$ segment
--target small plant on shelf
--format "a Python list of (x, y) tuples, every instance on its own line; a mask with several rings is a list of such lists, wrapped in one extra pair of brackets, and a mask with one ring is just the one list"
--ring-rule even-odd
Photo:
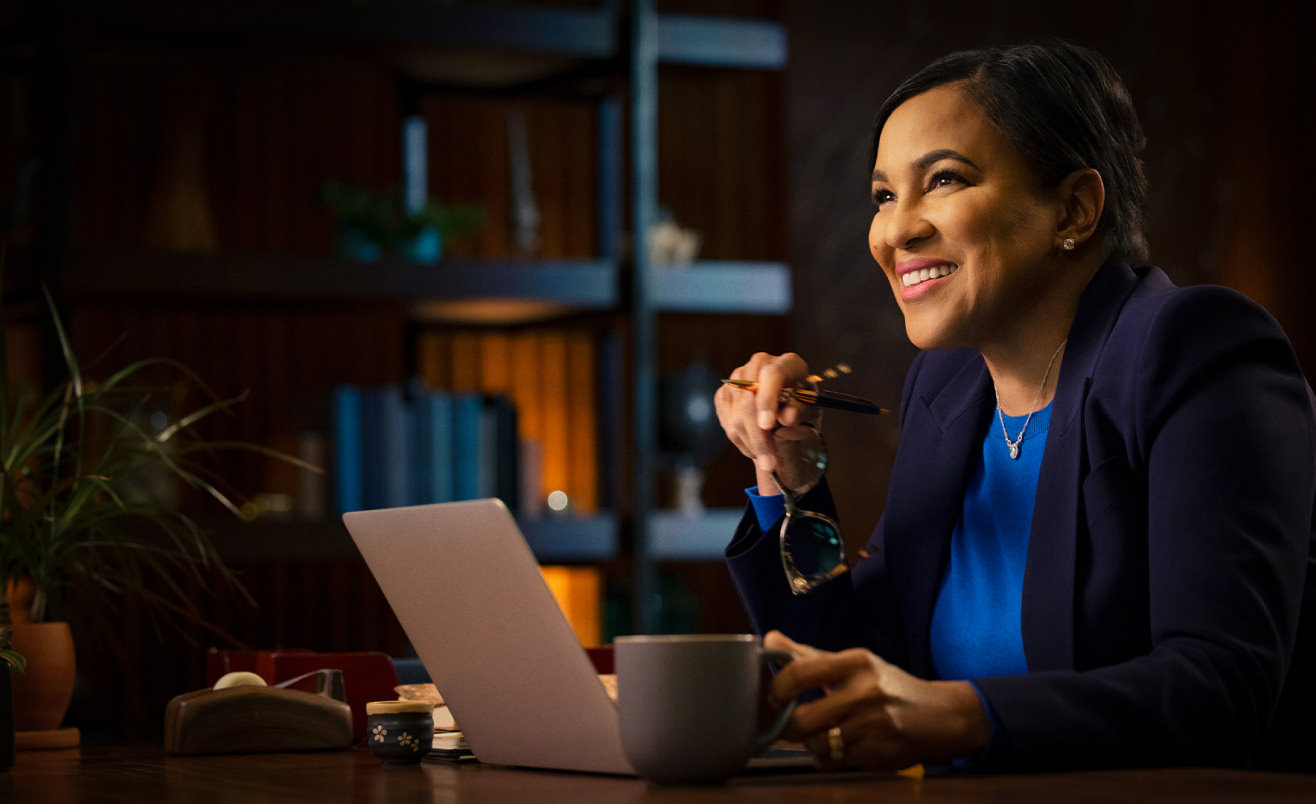
[(371, 261), (388, 254), (424, 262), (437, 262), (441, 257), (444, 245), (460, 237), (477, 231), (483, 223), (483, 211), (479, 206), (468, 204), (445, 204), (431, 199), (414, 211), (406, 210), (401, 192), (393, 189), (381, 193), (331, 180), (321, 187), (321, 200), (334, 216), (338, 227), (338, 247), (341, 254)]

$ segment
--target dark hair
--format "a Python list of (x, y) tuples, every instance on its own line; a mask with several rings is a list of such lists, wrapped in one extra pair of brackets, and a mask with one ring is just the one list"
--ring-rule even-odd
[(1045, 185), (1052, 188), (1076, 169), (1093, 168), (1101, 175), (1107, 195), (1098, 231), (1103, 233), (1111, 255), (1138, 266), (1148, 259), (1143, 217), (1146, 182), (1140, 156), (1146, 141), (1126, 87), (1107, 60), (1094, 51), (1057, 40), (1012, 47), (957, 52), (939, 59), (904, 82), (882, 105), (876, 117), (866, 172), (872, 168), (881, 131), (893, 111), (908, 99), (939, 86), (964, 80), (966, 93), (983, 109), (987, 117), (1022, 153)]

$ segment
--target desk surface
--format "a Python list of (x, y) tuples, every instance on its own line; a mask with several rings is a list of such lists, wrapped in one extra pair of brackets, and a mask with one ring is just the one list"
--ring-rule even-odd
[(710, 802), (751, 801), (755, 804), (804, 804), (808, 802), (1020, 802), (1126, 802), (1153, 799), (1159, 802), (1254, 802), (1316, 800), (1316, 776), (1201, 769), (1174, 769), (1072, 773), (912, 778), (894, 774), (821, 774), (810, 772), (740, 777), (721, 787), (655, 787), (637, 779), (429, 762), (408, 766), (384, 766), (364, 749), (321, 753), (186, 757), (168, 757), (157, 747), (85, 746), (79, 749), (20, 752), (15, 769), (0, 772), (0, 801), (63, 804), (67, 802), (278, 802), (443, 802), (552, 804), (556, 802)]

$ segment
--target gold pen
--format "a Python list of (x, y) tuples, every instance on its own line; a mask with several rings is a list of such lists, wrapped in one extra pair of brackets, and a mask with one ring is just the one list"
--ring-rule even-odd
[[(792, 401), (802, 404), (869, 414), (886, 414), (890, 411), (860, 397), (828, 390), (817, 390), (792, 386), (781, 389), (780, 398), (782, 402)], [(758, 381), (749, 380), (723, 379), (722, 383), (747, 390), (756, 390)]]

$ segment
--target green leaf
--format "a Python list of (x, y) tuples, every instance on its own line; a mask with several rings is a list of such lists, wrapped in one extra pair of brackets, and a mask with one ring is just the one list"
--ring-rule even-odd
[[(322, 471), (305, 462), (262, 445), (230, 440), (207, 440), (199, 431), (201, 424), (218, 415), (231, 414), (249, 395), (220, 396), (187, 365), (173, 359), (151, 358), (133, 361), (95, 382), (87, 378), (73, 350), (51, 293), (42, 287), (67, 377), (46, 393), (26, 382), (11, 382), (3, 370), (0, 376), (0, 580), (27, 575), (36, 583), (39, 600), (57, 599), (71, 585), (96, 595), (105, 612), (115, 611), (117, 598), (132, 596), (147, 606), (155, 627), (181, 619), (217, 630), (205, 621), (194, 590), (231, 591), (253, 606), (254, 600), (221, 558), (205, 530), (168, 500), (133, 494), (131, 482), (149, 472), (160, 472), (184, 486), (198, 491), (238, 518), (242, 501), (233, 497), (212, 470), (213, 458), (223, 452), (247, 452), (312, 471)], [(160, 430), (148, 429), (141, 423), (157, 397), (167, 399), (177, 386), (199, 394), (202, 399)], [(0, 369), (6, 346), (0, 333)]]

